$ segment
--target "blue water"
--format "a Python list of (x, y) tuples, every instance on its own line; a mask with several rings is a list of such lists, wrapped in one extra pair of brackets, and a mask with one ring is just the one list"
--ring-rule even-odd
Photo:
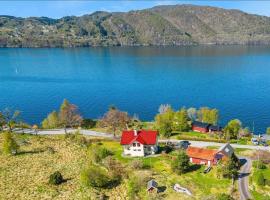
[(114, 105), (132, 114), (136, 113), (142, 120), (152, 120), (157, 111), (160, 104), (169, 103), (176, 109), (183, 106), (190, 107), (208, 106), (219, 109), (221, 117), (220, 123), (225, 124), (229, 119), (238, 118), (242, 121), (244, 125), (252, 128), (253, 120), (256, 132), (264, 132), (266, 127), (270, 126), (270, 47), (259, 47), (224, 46), (220, 47), (166, 47), (162, 48), (148, 47), (81, 48), (69, 49), (0, 49), (0, 109), (7, 107), (21, 110), (23, 119), (29, 123), (39, 123), (51, 110), (56, 110), (65, 98), (78, 105), (83, 116), (91, 118), (100, 118), (110, 105)]

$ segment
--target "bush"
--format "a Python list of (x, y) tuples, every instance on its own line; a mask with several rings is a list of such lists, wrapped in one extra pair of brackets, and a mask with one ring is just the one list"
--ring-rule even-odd
[(81, 126), (81, 127), (86, 129), (90, 129), (95, 127), (97, 122), (95, 120), (91, 119), (83, 119)]
[(253, 163), (253, 167), (256, 168), (258, 167), (258, 169), (266, 169), (267, 167), (261, 160), (259, 161), (254, 161)]
[(257, 179), (257, 184), (260, 186), (264, 186), (265, 185), (265, 181), (263, 173), (259, 173)]
[(15, 155), (17, 152), (19, 148), (19, 145), (18, 145), (10, 132), (5, 132), (3, 138), (4, 142), (3, 140), (3, 153), (6, 154), (11, 154)]
[(134, 169), (142, 169), (144, 165), (142, 161), (138, 159), (134, 160), (130, 163), (131, 168)]
[(96, 166), (92, 166), (82, 171), (81, 176), (81, 181), (85, 186), (89, 186), (97, 188), (106, 188), (110, 185), (111, 181), (109, 177), (105, 171), (100, 167)]
[(103, 159), (111, 155), (113, 155), (113, 153), (107, 149), (101, 146), (97, 145), (92, 145), (89, 150), (90, 156), (92, 161), (96, 163), (100, 163)]
[(54, 173), (50, 175), (49, 180), (49, 184), (56, 185), (58, 185), (64, 182), (64, 180), (62, 174), (58, 171), (54, 172)]
[(234, 200), (233, 197), (232, 197), (229, 195), (223, 193), (217, 196), (217, 200)]
[(265, 185), (270, 186), (270, 180), (269, 179), (265, 179), (265, 181), (264, 179)]
[(122, 164), (118, 161), (110, 156), (109, 156), (103, 160), (103, 164), (109, 172), (112, 178), (116, 181), (120, 181), (122, 177), (122, 176), (126, 176), (127, 174), (124, 166), (122, 166)]
[(52, 147), (47, 147), (47, 150), (49, 154), (54, 154), (55, 152), (54, 148)]
[(173, 171), (179, 174), (181, 174), (186, 173), (189, 169), (190, 165), (189, 164), (189, 158), (186, 153), (185, 151), (181, 150), (180, 150), (177, 156), (176, 160), (173, 161), (171, 165)]
[(148, 175), (144, 175), (143, 173), (139, 175), (141, 176), (133, 175), (128, 181), (127, 188), (127, 192), (129, 199), (143, 199), (138, 197), (140, 191), (145, 189), (145, 186), (146, 184), (150, 179)]

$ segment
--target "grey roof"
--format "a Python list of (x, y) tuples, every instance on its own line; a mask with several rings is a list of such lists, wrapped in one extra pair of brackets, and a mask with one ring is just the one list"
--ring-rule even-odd
[(226, 144), (224, 144), (224, 145), (220, 147), (218, 151), (223, 153), (224, 154), (229, 157), (233, 154), (234, 150), (232, 146), (228, 143)]
[(151, 189), (152, 188), (157, 188), (158, 184), (155, 180), (154, 181), (153, 179), (149, 181), (147, 185), (147, 190)]
[(207, 128), (211, 125), (209, 123), (205, 123), (197, 121), (193, 121), (195, 122), (192, 122), (192, 125), (203, 128)]
[(222, 129), (222, 127), (220, 126), (214, 125), (210, 125), (209, 128), (210, 130), (215, 131), (221, 131)]

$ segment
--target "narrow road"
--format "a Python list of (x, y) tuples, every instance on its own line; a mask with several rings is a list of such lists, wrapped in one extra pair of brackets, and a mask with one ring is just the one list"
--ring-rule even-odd
[[(17, 133), (21, 133), (42, 135), (56, 135), (65, 134), (65, 130), (63, 129), (56, 129), (42, 130), (38, 130), (37, 133), (32, 129), (15, 129), (14, 132)], [(80, 132), (81, 134), (91, 136), (98, 137), (102, 137), (113, 138), (113, 136), (114, 135), (110, 134), (88, 130), (81, 129)], [(67, 133), (73, 133), (78, 130), (76, 129), (67, 129)]]
[[(213, 142), (197, 141), (190, 141), (189, 139), (189, 141), (191, 144), (191, 146), (200, 147), (202, 147), (215, 146), (219, 147), (224, 145), (224, 143)], [(251, 149), (254, 150), (263, 150), (270, 151), (270, 147), (259, 146), (251, 145), (245, 145), (235, 144), (231, 144), (232, 147), (235, 148)], [(178, 142), (182, 140), (171, 139), (167, 139), (163, 140), (164, 139), (160, 140), (159, 139), (159, 143), (172, 142)]]
[(244, 162), (244, 163), (240, 170), (238, 180), (238, 184), (240, 196), (240, 200), (246, 200), (251, 199), (251, 196), (249, 192), (248, 183), (249, 176), (252, 164), (251, 160), (247, 158), (240, 157), (240, 160)]
[[(100, 132), (89, 130), (81, 129), (80, 132), (81, 133), (85, 135), (97, 137), (99, 137), (114, 138), (112, 134)], [(191, 146), (200, 147), (215, 146), (219, 147), (224, 145), (224, 143), (211, 142), (199, 141), (189, 141), (191, 144)], [(232, 147), (235, 148), (251, 149), (256, 150), (263, 150), (270, 151), (270, 147), (259, 146), (251, 145), (245, 145), (235, 144), (231, 144)], [(40, 135), (52, 135), (65, 134), (65, 133), (64, 129), (51, 129), (47, 130), (38, 130), (37, 134)], [(17, 133), (21, 133), (36, 134), (36, 132), (32, 129), (15, 129), (14, 132)], [(159, 139), (158, 141), (159, 143), (174, 142), (179, 142), (182, 140), (170, 139)], [(67, 132), (70, 133), (74, 132), (78, 129), (67, 129)]]

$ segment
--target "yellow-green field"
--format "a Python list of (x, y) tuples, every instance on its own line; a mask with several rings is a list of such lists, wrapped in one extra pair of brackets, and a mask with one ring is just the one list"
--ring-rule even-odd
[[(90, 163), (87, 147), (81, 145), (63, 136), (31, 136), (25, 135), (16, 137), (17, 141), (21, 144), (19, 154), (15, 156), (9, 156), (0, 154), (0, 199), (14, 199), (18, 200), (23, 199), (97, 199), (99, 194), (104, 193), (110, 199), (128, 199), (127, 194), (127, 179), (122, 180), (121, 184), (111, 189), (103, 189), (97, 190), (83, 186), (80, 181), (80, 174), (83, 168)], [(191, 171), (183, 175), (178, 175), (172, 172), (170, 165), (175, 152), (168, 154), (160, 155), (156, 157), (141, 158), (147, 169), (134, 170), (130, 168), (130, 164), (134, 159), (121, 157), (122, 149), (118, 141), (104, 141), (100, 141), (100, 145), (105, 147), (113, 152), (113, 157), (121, 162), (124, 167), (128, 170), (129, 175), (142, 176), (147, 176), (150, 178), (154, 178), (165, 191), (157, 195), (149, 194), (143, 189), (139, 194), (139, 199), (189, 199), (191, 198), (183, 194), (175, 193), (172, 188), (173, 184), (178, 183), (182, 186), (188, 188), (194, 196), (190, 199), (202, 199), (207, 196), (210, 199), (215, 199), (215, 194), (225, 193), (229, 193), (231, 186), (230, 180), (216, 178), (216, 169), (207, 174), (202, 173), (204, 167), (200, 168), (193, 166)], [(67, 181), (59, 186), (53, 186), (48, 184), (49, 175), (59, 170)], [(0, 133), (0, 148), (2, 148), (2, 137)], [(234, 195), (237, 197), (237, 191)]]

